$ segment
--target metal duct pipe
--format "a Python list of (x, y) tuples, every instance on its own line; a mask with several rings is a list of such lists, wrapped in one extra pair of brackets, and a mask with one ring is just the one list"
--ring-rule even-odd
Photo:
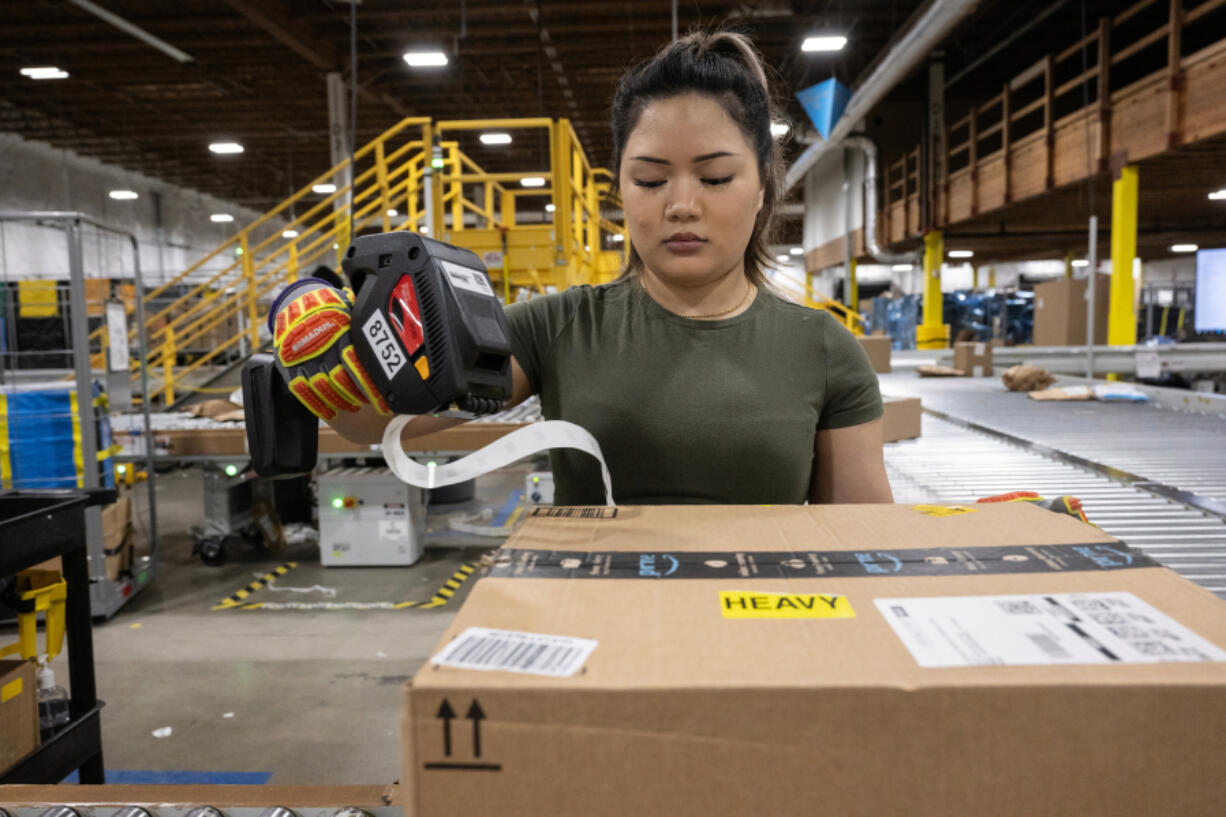
[(933, 0), (922, 16), (902, 37), (860, 86), (851, 98), (841, 118), (826, 141), (811, 146), (796, 160), (785, 176), (783, 193), (790, 191), (826, 151), (840, 144), (857, 122), (866, 115), (952, 31), (964, 19), (975, 10), (980, 0)]
[(877, 180), (878, 154), (875, 142), (866, 136), (856, 135), (846, 137), (843, 141), (843, 147), (859, 148), (865, 154), (864, 187), (864, 222), (863, 229), (866, 250), (878, 263), (889, 264), (916, 263), (919, 252), (905, 253), (893, 253), (882, 250), (878, 241), (877, 230)]

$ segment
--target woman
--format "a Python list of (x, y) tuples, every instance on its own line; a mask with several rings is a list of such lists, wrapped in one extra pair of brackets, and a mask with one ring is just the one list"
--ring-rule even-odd
[[(613, 101), (614, 164), (631, 244), (629, 266), (618, 281), (602, 286), (583, 286), (506, 307), (513, 352), (513, 404), (539, 393), (545, 418), (572, 420), (599, 440), (612, 476), (615, 499), (622, 504), (860, 502), (892, 502), (882, 456), (881, 403), (876, 376), (855, 338), (826, 313), (799, 306), (770, 293), (763, 273), (771, 258), (767, 247), (784, 168), (770, 130), (772, 105), (761, 61), (746, 37), (728, 32), (693, 34), (674, 42), (623, 78)], [(603, 489), (597, 464), (584, 453), (552, 451), (557, 504), (602, 504)], [(384, 421), (369, 410), (329, 420), (344, 435), (364, 441), (378, 439)], [(422, 417), (406, 426), (406, 438), (437, 428), (442, 420)]]

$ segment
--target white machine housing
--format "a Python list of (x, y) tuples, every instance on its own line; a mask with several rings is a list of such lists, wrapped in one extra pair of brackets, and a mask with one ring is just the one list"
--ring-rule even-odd
[(526, 476), (525, 487), (525, 496), (530, 506), (541, 505), (554, 505), (554, 483), (552, 471), (533, 471)]
[(426, 529), (426, 490), (402, 482), (386, 468), (335, 468), (316, 474), (320, 539), (321, 564), (325, 566), (404, 566), (414, 564), (422, 555)]

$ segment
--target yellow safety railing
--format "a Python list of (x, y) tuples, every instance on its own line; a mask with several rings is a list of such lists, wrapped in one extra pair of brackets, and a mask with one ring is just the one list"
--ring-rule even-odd
[[(536, 291), (613, 280), (625, 265), (625, 228), (602, 213), (602, 206), (620, 213), (621, 203), (612, 192), (609, 171), (591, 166), (568, 120), (535, 119), (434, 122), (424, 116), (404, 119), (355, 152), (351, 183), (348, 159), (330, 169), (253, 222), (244, 226), (195, 263), (146, 295), (149, 368), (155, 380), (145, 398), (168, 405), (192, 387), (193, 373), (221, 362), (235, 350), (250, 351), (261, 345), (260, 324), (268, 303), (282, 287), (320, 263), (338, 266), (350, 239), (350, 209), (353, 231), (409, 229), (470, 249), (479, 254), (508, 302), (521, 287)], [(486, 172), (461, 149), (461, 141), (472, 132), (492, 130), (544, 130), (549, 148), (549, 168), (517, 172)], [(335, 191), (321, 195), (313, 189), (322, 184), (335, 184)], [(536, 176), (539, 186), (525, 186), (523, 179)], [(94, 341), (106, 343), (100, 329)]]
[(853, 309), (816, 291), (812, 285), (812, 279), (809, 274), (801, 281), (787, 272), (779, 271), (769, 282), (784, 295), (805, 306), (830, 312), (842, 324), (856, 336), (864, 335), (867, 324), (863, 317)]

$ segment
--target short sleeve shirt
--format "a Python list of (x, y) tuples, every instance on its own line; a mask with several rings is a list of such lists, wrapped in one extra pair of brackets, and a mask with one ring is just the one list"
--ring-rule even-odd
[[(857, 425), (879, 418), (883, 412), (877, 378), (862, 348), (851, 333), (826, 312), (797, 305), (761, 288), (747, 311), (728, 319), (698, 320), (674, 315), (651, 299), (634, 278), (609, 284), (576, 287), (506, 307), (513, 354), (540, 398), (544, 418), (576, 422), (598, 440), (611, 474), (614, 499), (620, 504), (799, 504), (807, 500), (811, 484), (816, 431)], [(591, 455), (561, 448), (551, 452), (557, 505), (604, 504), (604, 493), (599, 466)]]

